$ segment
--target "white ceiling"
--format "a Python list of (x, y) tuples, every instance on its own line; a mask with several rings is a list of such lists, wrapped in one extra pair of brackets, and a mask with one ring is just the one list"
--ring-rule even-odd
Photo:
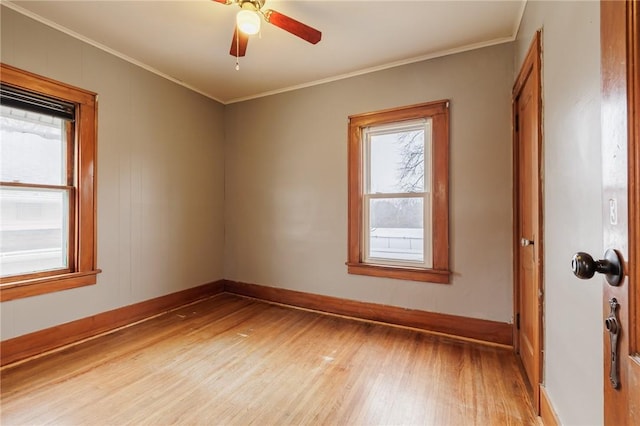
[(263, 24), (261, 36), (250, 36), (246, 57), (240, 59), (240, 71), (235, 70), (235, 59), (229, 52), (238, 6), (221, 4), (208, 0), (156, 1), (152, 0), (123, 1), (119, 0), (89, 1), (84, 0), (46, 1), (3, 0), (3, 4), (119, 56), (225, 104), (448, 54), (509, 41), (515, 38), (526, 0), (470, 1), (331, 0), (315, 1), (267, 0), (263, 9), (274, 9), (323, 32), (322, 39), (317, 45), (312, 45), (270, 24)]

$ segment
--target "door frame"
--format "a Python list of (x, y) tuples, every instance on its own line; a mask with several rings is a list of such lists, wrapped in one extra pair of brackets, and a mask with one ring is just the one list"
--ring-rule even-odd
[(543, 319), (544, 309), (543, 304), (544, 296), (543, 275), (544, 243), (543, 212), (544, 205), (542, 171), (543, 148), (542, 101), (542, 30), (538, 30), (535, 34), (512, 89), (512, 139), (513, 161), (513, 271), (514, 275), (513, 290), (513, 308), (514, 322), (513, 331), (514, 351), (519, 355), (519, 306), (520, 294), (519, 259), (518, 252), (520, 245), (519, 219), (521, 214), (519, 203), (519, 181), (520, 159), (518, 147), (519, 138), (517, 128), (517, 104), (516, 100), (527, 78), (532, 74), (537, 88), (537, 95), (536, 104), (538, 119), (538, 133), (537, 148), (538, 156), (536, 160), (535, 169), (538, 180), (538, 211), (534, 213), (537, 221), (538, 235), (535, 243), (538, 254), (536, 277), (536, 286), (539, 294), (538, 303), (538, 312), (537, 331), (539, 346), (537, 356), (537, 377), (531, 378), (531, 388), (533, 400), (533, 408), (537, 416), (540, 414), (540, 387), (543, 375)]

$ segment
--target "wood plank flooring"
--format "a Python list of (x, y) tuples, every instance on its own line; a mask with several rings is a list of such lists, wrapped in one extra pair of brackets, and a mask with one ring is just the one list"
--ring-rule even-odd
[(515, 356), (509, 349), (475, 344), (417, 331), (309, 312), (227, 294), (222, 294), (119, 331), (1, 371), (1, 425), (63, 424), (68, 425), (165, 425), (170, 424), (347, 425), (400, 424), (441, 425), (537, 425)]

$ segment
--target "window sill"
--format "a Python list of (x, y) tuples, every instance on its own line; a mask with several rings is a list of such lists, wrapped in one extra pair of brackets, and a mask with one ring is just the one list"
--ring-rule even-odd
[(52, 276), (42, 277), (4, 283), (0, 285), (0, 302), (29, 297), (83, 286), (92, 285), (96, 283), (96, 276), (102, 271), (98, 269), (92, 271), (68, 273)]
[(364, 275), (378, 277), (427, 282), (445, 284), (450, 284), (450, 271), (446, 270), (426, 269), (387, 266), (359, 263), (347, 263), (349, 274)]

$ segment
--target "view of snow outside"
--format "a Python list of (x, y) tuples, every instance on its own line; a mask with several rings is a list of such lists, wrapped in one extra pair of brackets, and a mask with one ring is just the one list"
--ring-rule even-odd
[(430, 184), (425, 176), (425, 123), (407, 129), (391, 131), (371, 132), (369, 146), (369, 179), (367, 192), (369, 227), (368, 255), (370, 259), (395, 260), (424, 263), (424, 225), (425, 209), (423, 193), (428, 192)]
[[(3, 185), (0, 189), (0, 272), (2, 276), (7, 276), (65, 268), (67, 264), (66, 248), (67, 242), (68, 192), (64, 189)], [(64, 186), (66, 170), (64, 165), (66, 145), (64, 139), (64, 121), (54, 117), (2, 106), (0, 117), (0, 180), (4, 183)]]

